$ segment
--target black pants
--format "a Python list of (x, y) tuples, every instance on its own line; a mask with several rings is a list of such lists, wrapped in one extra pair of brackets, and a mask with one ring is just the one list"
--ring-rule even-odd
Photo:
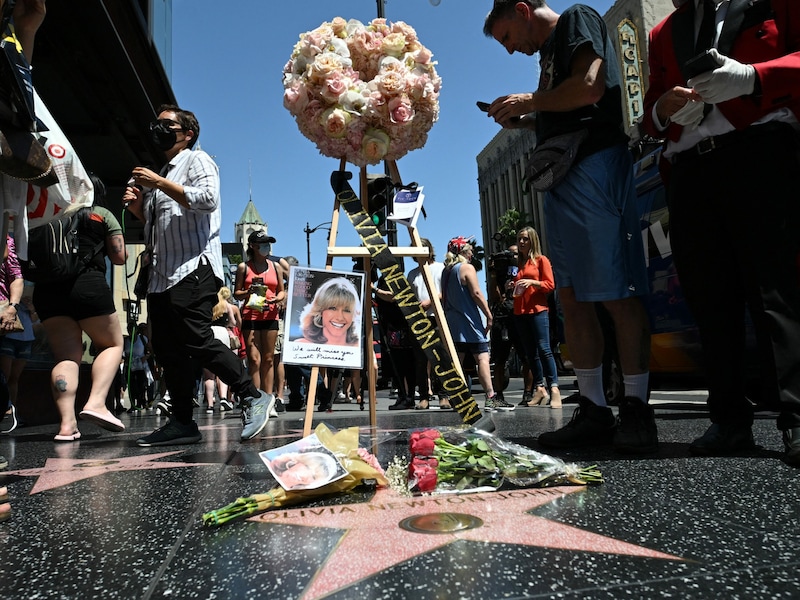
[(699, 156), (684, 152), (676, 157), (668, 187), (671, 242), (680, 283), (700, 333), (709, 390), (709, 406), (712, 423), (752, 424), (752, 407), (744, 398), (745, 348), (745, 306), (749, 309), (759, 342), (759, 369), (765, 386), (771, 389), (781, 407), (778, 429), (800, 427), (800, 202), (797, 197), (800, 186), (800, 166), (797, 137), (790, 128), (753, 127), (736, 136), (733, 143)]
[(175, 419), (182, 423), (191, 422), (193, 406), (192, 401), (203, 368), (207, 368), (232, 388), (233, 393), (241, 397), (259, 395), (239, 359), (221, 342), (214, 337), (211, 328), (211, 316), (213, 307), (218, 301), (217, 295), (218, 283), (209, 264), (201, 264), (196, 270), (167, 291), (148, 295), (148, 310), (151, 323), (152, 343), (156, 357), (163, 370), (163, 374), (171, 399)]

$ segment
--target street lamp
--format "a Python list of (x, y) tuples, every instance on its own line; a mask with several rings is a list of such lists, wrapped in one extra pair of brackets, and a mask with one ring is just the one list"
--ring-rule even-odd
[(330, 231), (330, 227), (326, 227), (326, 225), (330, 225), (333, 223), (329, 221), (330, 222), (324, 222), (318, 225), (313, 228), (310, 228), (308, 221), (304, 230), (306, 235), (307, 249), (307, 266), (310, 266), (311, 262), (310, 239), (310, 235), (316, 231), (320, 229), (324, 229)]

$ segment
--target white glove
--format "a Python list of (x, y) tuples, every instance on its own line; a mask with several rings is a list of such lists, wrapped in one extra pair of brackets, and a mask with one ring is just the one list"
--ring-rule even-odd
[(696, 129), (704, 117), (704, 103), (694, 100), (690, 100), (671, 116), (669, 120), (690, 130)]
[(716, 104), (738, 97), (753, 94), (756, 78), (755, 68), (751, 65), (741, 63), (718, 53), (715, 48), (709, 51), (721, 66), (711, 71), (700, 74), (688, 80), (688, 84), (699, 94), (705, 103)]

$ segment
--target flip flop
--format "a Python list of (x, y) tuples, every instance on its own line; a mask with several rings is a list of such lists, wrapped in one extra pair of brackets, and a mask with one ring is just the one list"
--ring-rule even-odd
[(120, 420), (113, 416), (107, 417), (94, 411), (86, 410), (82, 410), (79, 414), (80, 418), (93, 423), (106, 430), (114, 432), (121, 432), (125, 430), (125, 426)]
[(73, 434), (67, 435), (56, 434), (53, 441), (60, 442), (71, 442), (80, 440), (81, 435), (79, 431), (75, 431)]

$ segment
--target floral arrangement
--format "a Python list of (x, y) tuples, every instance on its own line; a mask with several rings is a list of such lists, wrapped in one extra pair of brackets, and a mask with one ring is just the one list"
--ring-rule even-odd
[(337, 18), (301, 35), (284, 70), (284, 105), (295, 118), (301, 132), (316, 144), (322, 155), (346, 160), (358, 166), (377, 163), (383, 160), (396, 160), (425, 144), (428, 132), (438, 117), (438, 97), (442, 81), (436, 72), (431, 52), (418, 41), (415, 29), (402, 22), (387, 23), (385, 19), (376, 19), (365, 25), (359, 21)]
[[(429, 429), (412, 432), (410, 442), (411, 461), (408, 465), (406, 489), (399, 492), (448, 492), (475, 491), (488, 488), (498, 489), (505, 481), (520, 487), (548, 487), (558, 485), (586, 485), (592, 483), (602, 483), (603, 478), (596, 466), (582, 468), (486, 433), (461, 429), (443, 430)], [(394, 486), (398, 480), (396, 470), (404, 466), (401, 461), (395, 461), (387, 472), (387, 476)]]
[(359, 427), (351, 427), (334, 433), (324, 424), (319, 424), (315, 430), (316, 438), (337, 457), (347, 471), (345, 476), (319, 488), (288, 491), (279, 485), (274, 487), (268, 492), (238, 499), (224, 507), (202, 514), (203, 525), (213, 527), (261, 513), (274, 508), (290, 506), (316, 499), (352, 490), (360, 485), (366, 480), (374, 480), (377, 487), (388, 487), (388, 481), (383, 470), (374, 455), (358, 445)]

